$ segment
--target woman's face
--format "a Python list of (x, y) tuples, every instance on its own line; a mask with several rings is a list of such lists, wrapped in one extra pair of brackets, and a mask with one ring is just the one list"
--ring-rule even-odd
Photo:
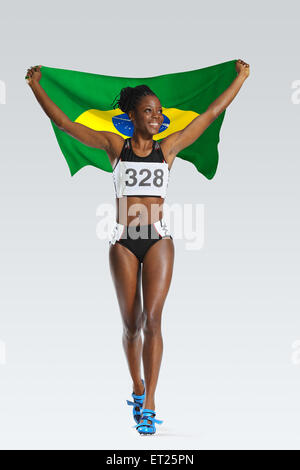
[(164, 119), (162, 112), (162, 108), (159, 100), (156, 96), (148, 95), (143, 97), (137, 106), (136, 114), (133, 110), (129, 112), (129, 116), (133, 123), (136, 130), (138, 129), (144, 133), (148, 133), (152, 135), (157, 134)]

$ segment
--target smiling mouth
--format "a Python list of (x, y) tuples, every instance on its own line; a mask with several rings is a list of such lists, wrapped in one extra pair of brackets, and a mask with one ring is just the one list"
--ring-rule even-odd
[(148, 124), (154, 127), (158, 127), (160, 125), (157, 123), (150, 123)]

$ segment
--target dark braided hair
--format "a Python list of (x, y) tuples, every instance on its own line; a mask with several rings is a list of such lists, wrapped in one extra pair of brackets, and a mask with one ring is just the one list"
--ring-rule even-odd
[[(151, 95), (156, 96), (154, 92), (146, 85), (139, 85), (135, 87), (128, 87), (122, 88), (120, 93), (115, 99), (112, 104), (113, 110), (117, 107), (121, 109), (125, 114), (132, 110), (136, 110), (137, 105), (144, 96)], [(114, 102), (118, 96), (121, 96), (115, 104)]]

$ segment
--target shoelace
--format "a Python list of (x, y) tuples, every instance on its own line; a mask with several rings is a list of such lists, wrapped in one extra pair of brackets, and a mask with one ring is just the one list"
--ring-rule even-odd
[[(147, 411), (145, 411), (145, 408), (142, 412), (142, 414), (140, 422), (132, 427), (136, 428), (144, 426), (156, 428), (155, 427), (153, 423), (161, 424), (164, 422), (161, 420), (159, 420), (155, 418), (156, 414), (155, 412)], [(152, 424), (147, 423), (148, 419), (151, 423)]]

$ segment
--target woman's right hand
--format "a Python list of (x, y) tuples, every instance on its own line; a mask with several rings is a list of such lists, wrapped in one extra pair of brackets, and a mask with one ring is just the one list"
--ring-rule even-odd
[(28, 69), (27, 68), (27, 73), (25, 78), (28, 84), (30, 84), (33, 80), (39, 82), (40, 79), (42, 75), (40, 70), (42, 66), (43, 65), (37, 65), (39, 66), (34, 66)]

